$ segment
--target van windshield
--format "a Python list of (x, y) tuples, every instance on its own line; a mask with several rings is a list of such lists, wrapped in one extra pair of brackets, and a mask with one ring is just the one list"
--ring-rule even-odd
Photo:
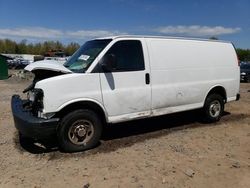
[(67, 68), (73, 72), (80, 73), (84, 73), (89, 67), (98, 55), (111, 41), (111, 39), (105, 39), (101, 40), (94, 40), (86, 42), (85, 44), (78, 49), (64, 65)]

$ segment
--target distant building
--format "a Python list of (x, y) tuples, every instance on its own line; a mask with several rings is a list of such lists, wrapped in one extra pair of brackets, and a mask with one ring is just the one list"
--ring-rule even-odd
[(45, 58), (43, 59), (48, 60), (54, 60), (63, 64), (64, 63), (67, 61), (68, 57), (66, 57), (66, 54), (61, 50), (51, 50), (49, 51), (44, 54)]
[(47, 52), (43, 55), (46, 57), (65, 57), (66, 56), (64, 52), (61, 50), (51, 50)]

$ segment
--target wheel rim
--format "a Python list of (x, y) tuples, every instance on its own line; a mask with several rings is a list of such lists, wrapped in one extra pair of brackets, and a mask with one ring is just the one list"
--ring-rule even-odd
[(94, 128), (93, 124), (89, 121), (84, 119), (85, 120), (78, 120), (73, 123), (69, 129), (68, 133), (68, 137), (70, 141), (74, 144), (79, 145), (86, 145), (89, 140), (93, 137), (94, 132)]
[(218, 117), (221, 111), (221, 105), (219, 101), (217, 100), (216, 100), (212, 102), (211, 103), (209, 107), (209, 112), (210, 116), (214, 118)]

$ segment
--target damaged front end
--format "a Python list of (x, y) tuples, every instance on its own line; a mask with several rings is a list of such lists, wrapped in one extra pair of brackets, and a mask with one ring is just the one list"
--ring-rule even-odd
[[(23, 93), (27, 93), (27, 99), (21, 99), (19, 95), (13, 95), (11, 103), (12, 110), (15, 126), (20, 133), (25, 136), (38, 139), (40, 138), (49, 137), (55, 135), (57, 126), (60, 118), (55, 118), (53, 113), (43, 114), (43, 100), (45, 95), (44, 91), (40, 88), (36, 88), (36, 83), (42, 80), (61, 75), (69, 73), (71, 71), (65, 71), (64, 67), (60, 69), (60, 66), (63, 66), (58, 64), (52, 65), (52, 69), (49, 65), (48, 67), (48, 62), (44, 63), (39, 62), (38, 64), (34, 63), (30, 66), (28, 65), (25, 69), (33, 73), (35, 77), (32, 83), (25, 89), (24, 89)], [(46, 69), (42, 66), (47, 63)], [(54, 68), (57, 67), (57, 69)]]
[(43, 108), (43, 91), (42, 89), (38, 89), (34, 88), (28, 91), (27, 92), (27, 100), (24, 104), (24, 109), (25, 109), (31, 112), (34, 116), (39, 117), (39, 112), (41, 112)]
[(33, 81), (27, 88), (23, 90), (23, 93), (27, 93), (27, 99), (25, 103), (24, 102), (24, 107), (25, 109), (30, 111), (34, 116), (43, 118), (48, 119), (52, 117), (52, 114), (46, 115), (46, 116), (42, 114), (43, 106), (43, 99), (44, 95), (43, 90), (39, 88), (35, 88), (36, 83), (42, 80), (53, 77), (61, 75), (65, 73), (48, 70), (34, 70), (36, 71), (32, 71), (35, 77), (34, 77)]
[(56, 134), (56, 130), (59, 120), (59, 118), (57, 118), (45, 119), (34, 116), (32, 112), (28, 107), (27, 109), (27, 101), (23, 100), (17, 95), (13, 95), (12, 98), (11, 104), (12, 112), (16, 129), (23, 135), (29, 137), (36, 139), (41, 139), (51, 137), (55, 135)]

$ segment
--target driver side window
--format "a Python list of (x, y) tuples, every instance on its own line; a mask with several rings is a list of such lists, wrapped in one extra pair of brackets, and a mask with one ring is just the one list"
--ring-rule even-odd
[(104, 59), (113, 61), (111, 64), (111, 72), (117, 72), (132, 71), (136, 71), (145, 70), (144, 61), (142, 46), (141, 42), (138, 40), (122, 40), (124, 41), (119, 41), (114, 44), (108, 51), (105, 55)]

